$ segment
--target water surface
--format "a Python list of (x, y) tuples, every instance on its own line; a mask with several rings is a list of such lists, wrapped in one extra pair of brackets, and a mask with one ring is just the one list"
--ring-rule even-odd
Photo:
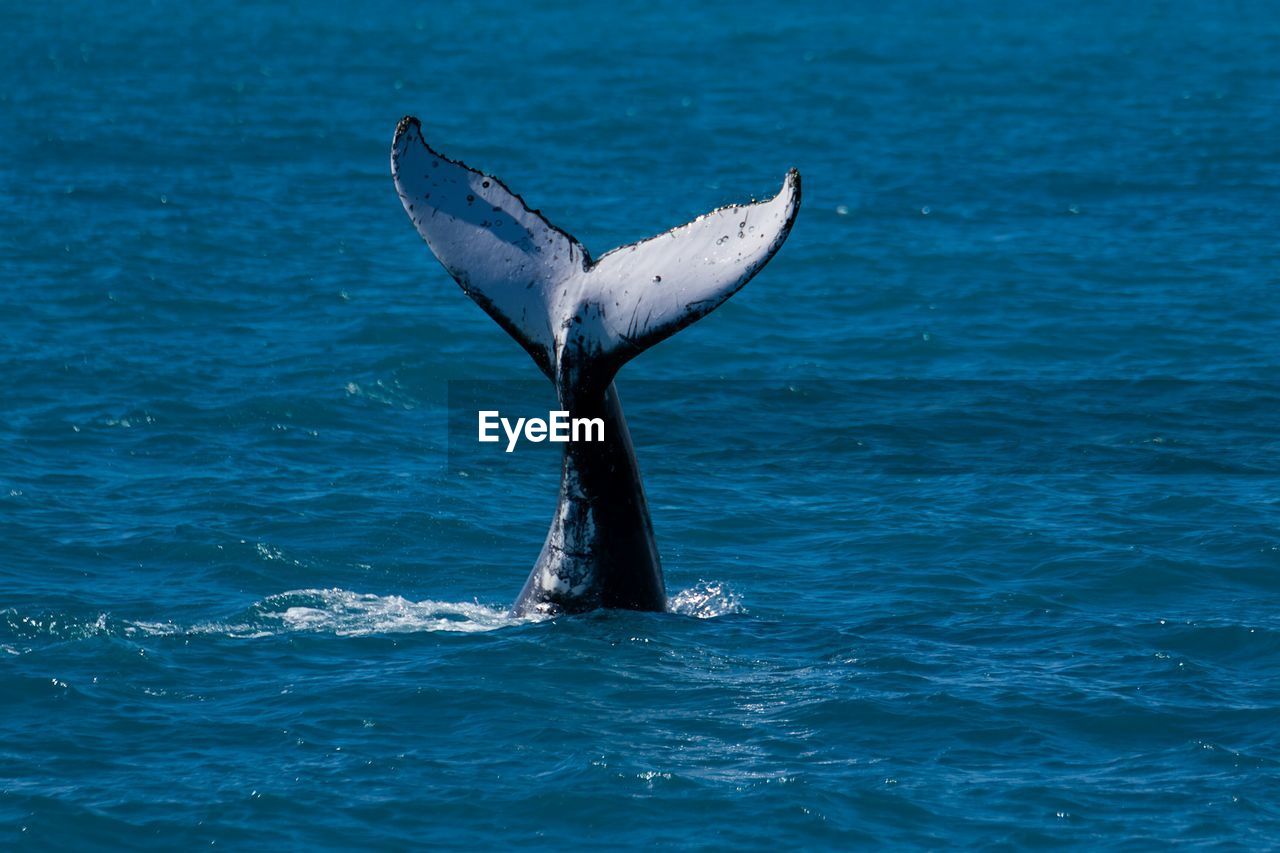
[[(0, 843), (34, 848), (622, 846), (1148, 846), (1175, 840), (1257, 847), (1280, 839), (1280, 507), (1277, 503), (1277, 288), (1280, 284), (1280, 21), (1265, 4), (956, 4), (918, 1), (893, 7), (625, 4), (607, 8), (539, 3), (200, 5), (8, 4), (0, 37), (0, 362), (7, 385), (0, 423)], [(405, 218), (388, 176), (390, 134), (409, 112), (439, 149), (498, 175), (597, 254), (719, 206), (776, 191), (788, 166), (804, 173), (804, 207), (790, 240), (770, 267), (717, 313), (631, 363), (620, 377), (676, 612), (519, 621), (504, 615), (537, 553), (555, 502), (554, 455), (484, 453), (449, 440), (449, 383), (537, 379), (531, 361), (442, 273)]]

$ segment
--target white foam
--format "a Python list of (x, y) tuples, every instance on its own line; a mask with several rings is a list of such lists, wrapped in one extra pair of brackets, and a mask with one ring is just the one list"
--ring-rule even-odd
[[(397, 595), (385, 596), (335, 588), (295, 590), (272, 595), (252, 605), (242, 614), (227, 620), (204, 622), (185, 627), (172, 622), (128, 622), (125, 635), (172, 636), (181, 634), (226, 636), (243, 640), (302, 633), (354, 637), (385, 634), (445, 632), (462, 633), (484, 632), (548, 619), (548, 614), (532, 613), (516, 618), (509, 609), (472, 602), (413, 601)], [(719, 582), (702, 582), (671, 597), (669, 612), (702, 619), (746, 612), (738, 595)]]
[[(445, 632), (481, 632), (537, 620), (512, 616), (508, 609), (488, 606), (473, 602), (412, 601), (400, 596), (382, 596), (334, 588), (298, 590), (272, 595), (252, 606), (243, 618), (222, 622), (201, 623), (192, 627), (187, 632), (198, 634), (218, 634), (240, 638), (256, 638), (295, 633), (312, 633), (354, 636), (394, 633)], [(160, 633), (171, 632), (173, 626), (144, 626), (161, 628)]]
[(742, 614), (747, 612), (741, 601), (740, 596), (721, 582), (701, 581), (695, 586), (680, 592), (670, 598), (667, 610), (673, 613), (705, 619), (732, 614)]

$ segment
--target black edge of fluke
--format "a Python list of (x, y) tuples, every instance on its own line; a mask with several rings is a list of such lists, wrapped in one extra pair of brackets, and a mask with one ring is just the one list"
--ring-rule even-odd
[(393, 164), (397, 162), (401, 151), (400, 144), (402, 138), (410, 128), (416, 131), (418, 142), (434, 157), (457, 166), (482, 178), (494, 182), (523, 206), (525, 211), (537, 217), (546, 227), (559, 234), (576, 246), (581, 252), (584, 270), (589, 269), (594, 262), (585, 246), (573, 235), (548, 220), (540, 209), (531, 207), (521, 195), (510, 188), (501, 178), (470, 166), (463, 161), (446, 156), (435, 149), (427, 142), (421, 130), (421, 122), (416, 116), (406, 115), (398, 123), (393, 139), (392, 154)]
[(400, 136), (411, 126), (418, 128), (420, 133), (421, 127), (421, 122), (417, 117), (410, 115), (406, 115), (401, 119), (397, 125), (393, 142), (399, 139)]

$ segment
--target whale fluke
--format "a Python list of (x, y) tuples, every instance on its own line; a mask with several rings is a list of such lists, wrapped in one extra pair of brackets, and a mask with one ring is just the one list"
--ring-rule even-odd
[(749, 281), (778, 250), (790, 231), (800, 204), (800, 175), (791, 169), (776, 197), (761, 202), (723, 207), (658, 236), (612, 250), (594, 261), (581, 242), (548, 221), (499, 180), (437, 153), (424, 140), (418, 119), (406, 116), (397, 127), (390, 160), (400, 199), (420, 234), (460, 287), (522, 345), (559, 388), (567, 384), (606, 385), (625, 361), (710, 312)]
[(562, 409), (603, 422), (605, 441), (565, 443), (558, 506), (541, 553), (515, 605), (514, 612), (578, 612), (598, 607), (664, 610), (666, 599), (660, 561), (632, 444), (613, 379), (619, 368), (635, 355), (710, 312), (739, 289), (778, 251), (792, 227), (800, 202), (800, 174), (790, 170), (778, 195), (765, 201), (721, 208), (661, 235), (616, 249), (594, 260), (580, 242), (551, 223), (498, 180), (441, 155), (425, 143), (418, 120), (407, 116), (397, 126), (391, 153), (392, 172), (401, 201), (421, 236), (460, 287), (527, 350), (555, 386)]

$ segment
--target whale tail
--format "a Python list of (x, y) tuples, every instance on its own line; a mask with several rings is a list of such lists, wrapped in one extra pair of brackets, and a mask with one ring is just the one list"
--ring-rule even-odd
[(801, 193), (799, 172), (789, 171), (777, 196), (760, 202), (720, 208), (661, 235), (613, 250), (594, 260), (578, 240), (546, 220), (499, 180), (437, 153), (424, 141), (419, 120), (407, 116), (397, 126), (391, 153), (392, 172), (401, 201), (421, 236), (461, 288), (526, 349), (539, 367), (555, 384), (565, 404), (580, 391), (601, 392), (627, 360), (712, 311), (749, 281), (778, 250), (787, 237), (798, 212)]

